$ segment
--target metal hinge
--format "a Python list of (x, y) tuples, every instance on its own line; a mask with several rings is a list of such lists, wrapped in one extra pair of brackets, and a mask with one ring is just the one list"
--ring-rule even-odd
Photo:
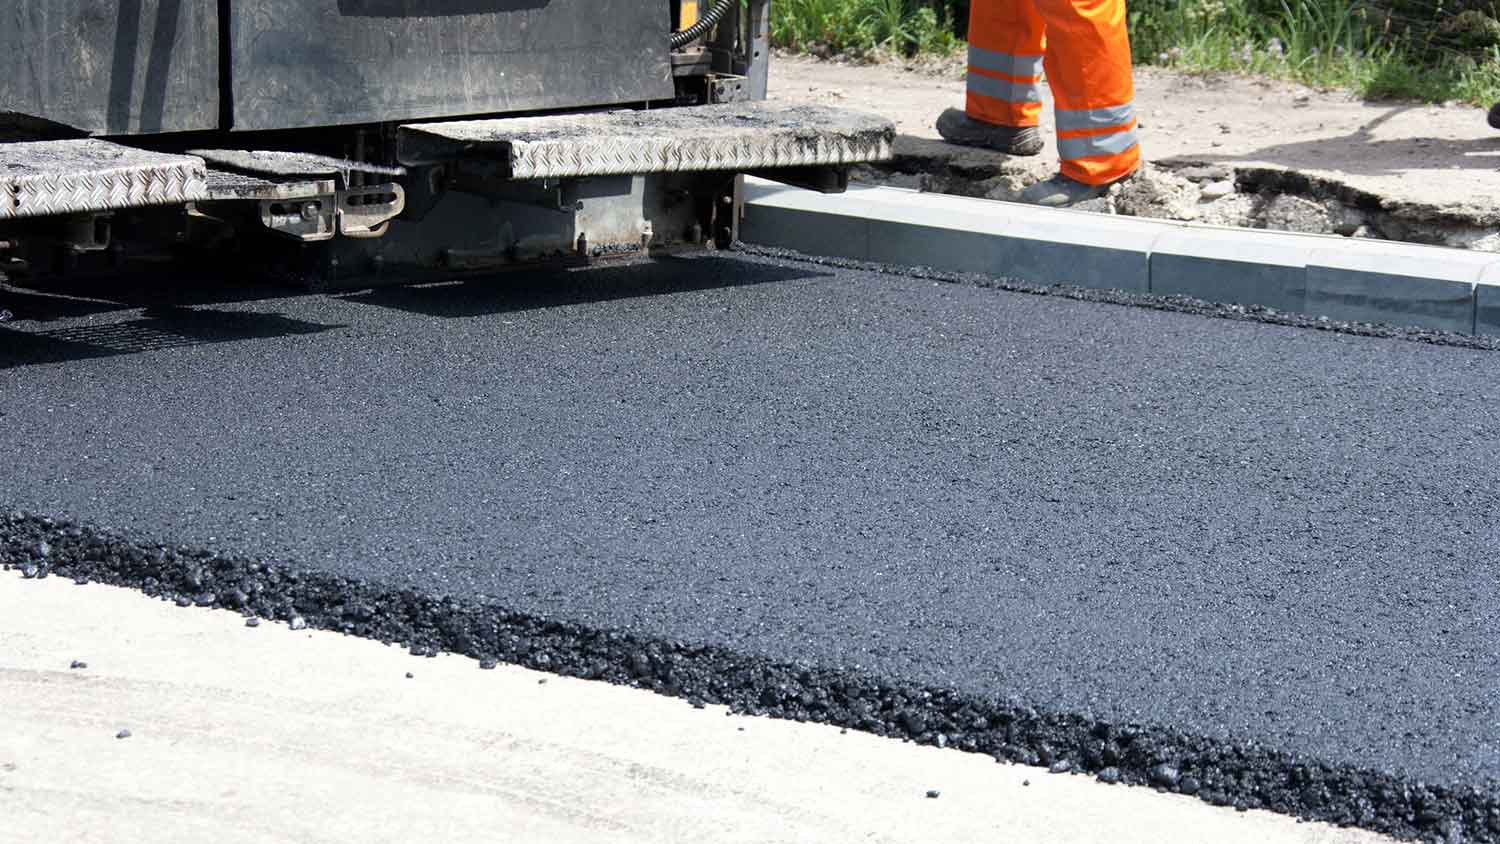
[(328, 241), (338, 234), (361, 239), (382, 237), (388, 229), (389, 221), (399, 215), (405, 208), (405, 192), (399, 184), (386, 183), (300, 196), (262, 200), (260, 204), (262, 222), (268, 229), (303, 242)]

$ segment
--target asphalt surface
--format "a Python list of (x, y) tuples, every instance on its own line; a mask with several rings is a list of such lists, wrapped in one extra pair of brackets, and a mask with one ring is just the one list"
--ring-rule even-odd
[(743, 654), (862, 671), (1107, 722), (1137, 721), (1430, 783), (1477, 785), (1488, 801), (1499, 793), (1500, 518), (1500, 357), (1493, 352), (1083, 302), (755, 257), (708, 257), (556, 275), (312, 297), (236, 286), (212, 302), (163, 282), (63, 298), (0, 291), (17, 320), (0, 327), (0, 505), (114, 527), (135, 535), (273, 559), (660, 639), (712, 644)]

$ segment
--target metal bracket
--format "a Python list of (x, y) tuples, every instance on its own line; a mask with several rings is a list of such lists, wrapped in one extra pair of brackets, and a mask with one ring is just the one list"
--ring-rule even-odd
[(386, 233), (390, 220), (399, 215), (405, 208), (405, 192), (399, 184), (387, 183), (376, 185), (367, 185), (340, 191), (337, 196), (339, 230), (344, 236), (361, 239), (378, 238)]
[(319, 193), (311, 195), (262, 200), (260, 206), (262, 223), (270, 230), (303, 242), (317, 242), (330, 240), (340, 233), (356, 239), (378, 238), (387, 232), (389, 221), (401, 213), (405, 206), (405, 193), (399, 184), (387, 183)]
[(337, 234), (337, 194), (320, 194), (314, 196), (260, 201), (261, 221), (270, 230), (303, 242), (314, 242), (330, 240)]
[(750, 86), (750, 80), (743, 76), (727, 74), (716, 74), (709, 77), (709, 86), (710, 104), (739, 102), (754, 99), (751, 95)]

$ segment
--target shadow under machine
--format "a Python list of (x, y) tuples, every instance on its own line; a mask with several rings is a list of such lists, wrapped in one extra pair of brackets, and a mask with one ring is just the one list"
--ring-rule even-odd
[(727, 245), (736, 237), (741, 174), (750, 173), (823, 191), (843, 190), (850, 165), (889, 157), (893, 128), (884, 120), (840, 109), (767, 105), (768, 0), (0, 0), (0, 272), (13, 282), (36, 283), (71, 274), (116, 273), (181, 255), (243, 255), (254, 265), (315, 285), (416, 279), (545, 262), (568, 262)]

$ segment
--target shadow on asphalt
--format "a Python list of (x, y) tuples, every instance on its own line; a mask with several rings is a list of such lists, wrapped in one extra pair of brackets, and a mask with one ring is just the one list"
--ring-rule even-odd
[(370, 289), (342, 296), (345, 301), (384, 307), (440, 318), (473, 317), (636, 298), (679, 294), (697, 291), (828, 277), (833, 274), (808, 268), (775, 266), (713, 256), (684, 258), (670, 257), (612, 265), (563, 269), (514, 271), (504, 275), (435, 283)]
[(315, 295), (293, 284), (264, 281), (249, 281), (235, 276), (206, 274), (187, 267), (166, 272), (90, 278), (68, 281), (50, 281), (43, 287), (24, 287), (0, 283), (0, 306), (12, 312), (17, 323), (46, 323), (142, 309), (168, 310), (207, 306), (286, 300)]
[(661, 258), (578, 268), (527, 269), (456, 280), (366, 289), (344, 294), (316, 294), (288, 285), (232, 280), (199, 280), (194, 276), (93, 280), (41, 289), (0, 286), (0, 304), (15, 313), (15, 322), (0, 325), (0, 369), (230, 342), (316, 334), (346, 327), (243, 306), (274, 302), (281, 311), (326, 317), (328, 310), (307, 303), (332, 301), (374, 306), (435, 318), (473, 317), (706, 290), (829, 277), (831, 273), (808, 268), (778, 266), (715, 256)]
[(0, 369), (198, 346), (209, 344), (313, 334), (341, 327), (298, 320), (277, 314), (154, 306), (146, 309), (139, 318), (116, 322), (88, 323), (32, 332), (0, 327)]

